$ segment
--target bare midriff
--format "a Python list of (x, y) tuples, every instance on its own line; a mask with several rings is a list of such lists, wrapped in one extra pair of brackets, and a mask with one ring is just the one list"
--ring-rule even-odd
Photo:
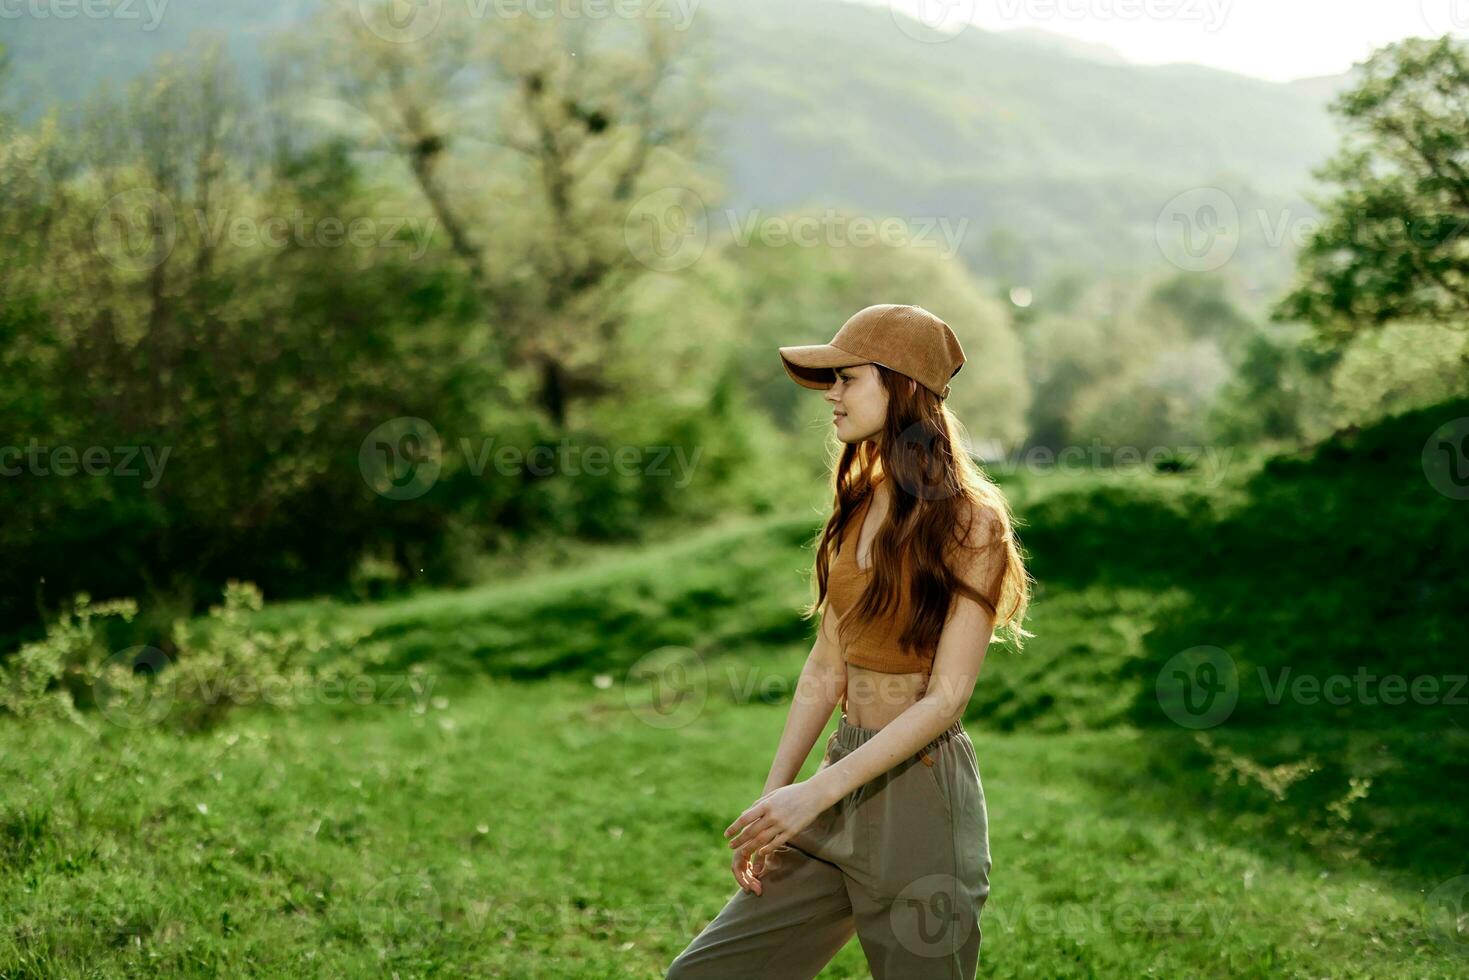
[(846, 669), (845, 715), (849, 724), (863, 728), (880, 729), (900, 715), (926, 693), (929, 675), (923, 672), (909, 673), (892, 673), (868, 669), (848, 663)]

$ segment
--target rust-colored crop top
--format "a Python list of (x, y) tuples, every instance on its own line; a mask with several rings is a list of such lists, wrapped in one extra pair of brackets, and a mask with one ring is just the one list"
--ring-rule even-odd
[[(931, 673), (934, 659), (939, 652), (936, 645), (909, 651), (898, 643), (904, 626), (912, 615), (912, 601), (905, 589), (899, 589), (898, 611), (882, 619), (852, 626), (851, 641), (842, 646), (842, 659), (853, 666), (890, 674)], [(873, 568), (863, 569), (856, 564), (856, 553), (875, 491), (868, 491), (867, 500), (862, 501), (845, 530), (827, 576), (827, 598), (838, 616), (844, 616), (861, 601), (862, 593), (873, 576)], [(991, 550), (978, 565), (964, 570), (965, 581), (973, 583), (976, 578), (984, 583), (980, 590), (989, 595), (997, 595), (1003, 570), (1002, 554)]]
[[(851, 640), (843, 646), (843, 658), (846, 663), (884, 673), (930, 673), (937, 650), (935, 646), (914, 651), (905, 650), (898, 642), (904, 627), (911, 615), (911, 601), (906, 591), (901, 591), (900, 600), (896, 611), (881, 619), (844, 628), (851, 630)], [(828, 574), (828, 597), (832, 608), (840, 618), (857, 605), (872, 576), (872, 568), (862, 569), (857, 565), (857, 552), (861, 534), (874, 492), (869, 490), (866, 500), (860, 505), (844, 534)]]

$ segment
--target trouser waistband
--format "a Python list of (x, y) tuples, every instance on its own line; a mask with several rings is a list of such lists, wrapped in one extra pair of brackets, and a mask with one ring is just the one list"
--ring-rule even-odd
[[(855, 749), (876, 735), (881, 730), (856, 726), (849, 723), (845, 714), (843, 714), (836, 735), (838, 744), (848, 749)], [(938, 736), (925, 745), (921, 751), (935, 749), (950, 738), (965, 733), (960, 718)]]

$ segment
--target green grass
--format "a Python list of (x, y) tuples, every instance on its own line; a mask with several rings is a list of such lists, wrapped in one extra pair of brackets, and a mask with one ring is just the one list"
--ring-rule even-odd
[[(317, 975), (656, 976), (734, 891), (720, 831), (758, 792), (785, 716), (783, 707), (713, 698), (680, 728), (651, 726), (629, 708), (625, 692), (557, 679), (537, 682), (479, 681), (456, 690), (422, 712), (381, 705), (352, 713), (245, 714), (211, 735), (185, 740), (159, 733), (92, 741), (68, 731), (0, 730), (7, 798), (0, 812), (0, 898), (8, 919), (0, 940), (0, 976)], [(1425, 923), (1422, 891), (1439, 883), (1362, 865), (1338, 867), (1205, 820), (1208, 799), (1192, 810), (1159, 811), (1146, 769), (1153, 736), (1133, 729), (1052, 735), (995, 732), (971, 721), (990, 810), (994, 867), (981, 971), (991, 976), (1463, 976), (1467, 961)], [(865, 977), (865, 962), (854, 940), (822, 975)]]

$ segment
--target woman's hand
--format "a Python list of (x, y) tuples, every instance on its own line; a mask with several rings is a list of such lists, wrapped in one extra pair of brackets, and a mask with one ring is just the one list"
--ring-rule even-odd
[[(758, 895), (763, 894), (763, 884), (758, 880), (768, 868), (766, 857), (763, 853), (752, 855), (746, 850), (736, 850), (732, 857), (731, 871), (736, 881), (742, 889)], [(768, 791), (758, 800), (757, 804), (767, 799), (775, 790)]]
[(809, 825), (829, 804), (818, 789), (812, 786), (810, 780), (778, 788), (757, 800), (725, 830), (725, 836), (730, 839), (730, 847), (736, 850), (736, 860), (742, 860), (744, 855), (750, 855), (750, 860), (760, 860), (762, 874), (764, 859)]
[(732, 872), (736, 881), (742, 889), (758, 895), (763, 894), (763, 884), (758, 880), (767, 870), (766, 858), (762, 853), (751, 857), (746, 851), (736, 851), (732, 858)]

